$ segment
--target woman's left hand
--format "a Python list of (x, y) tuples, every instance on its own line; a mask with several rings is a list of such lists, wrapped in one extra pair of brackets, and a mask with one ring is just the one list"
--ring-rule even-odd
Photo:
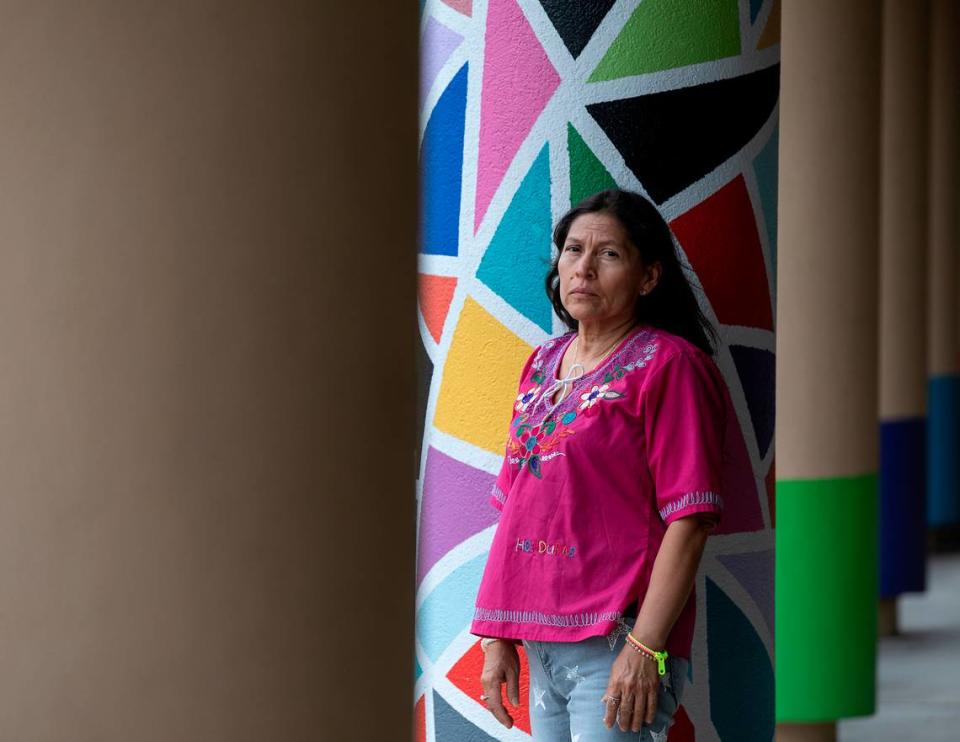
[[(607, 728), (611, 728), (617, 720), (619, 711), (619, 726), (622, 731), (640, 732), (643, 723), (652, 724), (656, 712), (660, 679), (658, 673), (657, 663), (649, 657), (638, 652), (625, 644), (612, 666), (604, 699), (606, 711), (604, 717), (604, 723)], [(609, 697), (620, 698), (619, 704), (606, 701)]]

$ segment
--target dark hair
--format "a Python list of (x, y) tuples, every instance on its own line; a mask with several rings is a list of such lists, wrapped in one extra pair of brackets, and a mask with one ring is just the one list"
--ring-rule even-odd
[[(553, 230), (553, 241), (561, 254), (570, 226), (577, 217), (590, 213), (606, 213), (616, 218), (623, 227), (645, 266), (659, 261), (662, 269), (660, 277), (655, 287), (649, 294), (638, 297), (635, 307), (635, 320), (685, 338), (707, 354), (713, 355), (717, 337), (715, 329), (702, 312), (678, 257), (669, 227), (655, 206), (640, 194), (615, 188), (602, 191), (587, 197), (563, 216)], [(566, 310), (561, 301), (559, 286), (558, 255), (551, 263), (551, 268), (546, 278), (546, 291), (555, 312), (570, 329), (576, 330), (579, 324)]]

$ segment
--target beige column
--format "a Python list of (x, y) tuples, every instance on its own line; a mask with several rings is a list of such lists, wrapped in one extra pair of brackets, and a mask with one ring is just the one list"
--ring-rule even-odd
[(877, 627), (881, 636), (897, 633), (897, 595), (923, 589), (926, 533), (925, 514), (927, 355), (926, 333), (928, 76), (929, 1), (905, 2), (885, 0), (883, 7), (881, 158), (879, 377), (881, 531), (880, 535), (880, 602)]
[(363, 11), (344, 3), (172, 0), (168, 2), (38, 2), (8, 5), (0, 24), (0, 671), (0, 739), (21, 742), (237, 742), (400, 739), (411, 726), (414, 512), (412, 414), (416, 191), (416, 16), (407, 3), (379, 2)]
[[(876, 569), (878, 182), (881, 18), (878, 4), (865, 0), (836, 3), (825, 0), (794, 0), (783, 3), (782, 41), (777, 364), (777, 698), (778, 740), (826, 740), (834, 738), (836, 718), (872, 712), (876, 617)], [(834, 673), (827, 673), (813, 646), (844, 647), (845, 661)]]

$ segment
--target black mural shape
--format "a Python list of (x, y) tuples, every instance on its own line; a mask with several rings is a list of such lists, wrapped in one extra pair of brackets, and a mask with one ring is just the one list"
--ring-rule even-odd
[(730, 345), (729, 349), (738, 373), (752, 421), (760, 455), (764, 457), (773, 439), (775, 416), (775, 357), (770, 351), (744, 346)]
[(615, 4), (615, 0), (581, 0), (574, 2), (567, 0), (540, 0), (540, 2), (563, 41), (574, 58), (578, 57), (611, 7)]
[(424, 347), (422, 340), (418, 340), (417, 344), (416, 359), (416, 418), (418, 427), (415, 435), (416, 445), (416, 467), (419, 471), (421, 457), (422, 440), (426, 432), (425, 428), (426, 410), (434, 367)]
[(587, 110), (605, 132), (653, 200), (659, 205), (700, 179), (735, 154), (752, 138), (768, 119), (778, 100), (779, 90), (779, 64), (736, 78), (637, 97), (588, 105)]

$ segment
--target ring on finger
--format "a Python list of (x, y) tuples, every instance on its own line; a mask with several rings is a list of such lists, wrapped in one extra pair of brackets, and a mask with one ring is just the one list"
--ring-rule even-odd
[(601, 700), (606, 703), (614, 703), (618, 704), (622, 701), (619, 697), (615, 697), (607, 695), (604, 695)]

